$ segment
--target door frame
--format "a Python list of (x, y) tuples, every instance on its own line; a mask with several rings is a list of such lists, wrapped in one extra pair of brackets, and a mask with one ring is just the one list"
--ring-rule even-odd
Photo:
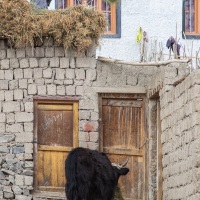
[(143, 200), (147, 199), (148, 197), (148, 176), (147, 172), (148, 162), (147, 164), (148, 158), (148, 141), (147, 122), (147, 118), (146, 120), (147, 114), (147, 104), (148, 106), (146, 94), (134, 93), (100, 93), (98, 94), (99, 110), (99, 150), (103, 152), (103, 133), (102, 114), (102, 99), (107, 98), (119, 99), (123, 100), (122, 99), (132, 100), (143, 99), (143, 107), (142, 111), (143, 117), (143, 125), (142, 129), (143, 133), (143, 139), (141, 139), (142, 146), (142, 150), (144, 162), (143, 170), (144, 174), (144, 180), (143, 178), (144, 183), (143, 192)]
[(79, 146), (79, 133), (78, 135), (79, 127), (78, 125), (79, 121), (79, 116), (78, 109), (79, 111), (78, 104), (80, 98), (72, 97), (63, 97), (39, 96), (35, 96), (33, 99), (34, 112), (33, 129), (34, 130), (33, 133), (33, 156), (34, 168), (33, 179), (34, 192), (42, 192), (38, 189), (37, 180), (37, 175), (38, 171), (37, 166), (38, 148), (37, 127), (38, 129), (37, 123), (38, 125), (38, 110), (37, 108), (38, 104), (46, 104), (53, 105), (51, 104), (59, 105), (61, 104), (66, 105), (73, 104), (73, 110), (75, 110), (73, 118), (73, 123), (74, 121), (73, 128), (73, 146), (72, 148), (66, 147), (67, 150), (71, 150), (74, 148)]

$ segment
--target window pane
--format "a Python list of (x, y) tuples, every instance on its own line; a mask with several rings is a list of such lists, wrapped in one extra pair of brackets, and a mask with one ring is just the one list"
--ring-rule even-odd
[(111, 7), (109, 3), (104, 2), (104, 0), (102, 0), (102, 10), (105, 11), (110, 11), (111, 9)]
[(195, 3), (194, 5), (195, 1), (194, 3), (195, 0), (185, 0), (185, 11), (194, 11), (194, 8), (195, 6), (194, 7)]
[(82, 4), (82, 0), (74, 0), (74, 5), (77, 5)]
[(111, 31), (111, 14), (108, 12), (104, 12), (104, 14), (108, 22), (108, 26), (107, 24), (106, 29), (107, 33), (109, 31)]
[(194, 19), (194, 13), (185, 13), (185, 31), (188, 32), (194, 32), (195, 30), (194, 26), (195, 22), (194, 24), (195, 19), (194, 21), (195, 17)]
[(57, 0), (56, 5), (55, 3), (55, 8), (58, 9), (63, 9), (67, 7), (67, 0)]
[(87, 0), (87, 5), (90, 6), (97, 8), (97, 0)]

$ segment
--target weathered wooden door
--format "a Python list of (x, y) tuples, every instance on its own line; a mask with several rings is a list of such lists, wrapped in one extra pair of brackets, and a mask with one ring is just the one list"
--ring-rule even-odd
[(36, 99), (34, 102), (35, 114), (35, 153), (35, 184), (36, 190), (53, 191), (59, 192), (64, 191), (65, 181), (65, 172), (64, 168), (65, 160), (67, 156), (69, 151), (74, 147), (78, 146), (78, 101), (67, 101), (63, 100), (58, 101), (52, 100), (40, 100)]
[(101, 115), (102, 119), (101, 134), (101, 150), (109, 155), (112, 162), (121, 163), (127, 158), (130, 158), (127, 166), (131, 171), (125, 176), (120, 178), (119, 182), (119, 186), (122, 193), (124, 199), (129, 200), (139, 200), (144, 199), (145, 177), (144, 170), (145, 172), (145, 158), (144, 154), (145, 150), (144, 123), (144, 103), (143, 98), (136, 95), (124, 95), (116, 94), (114, 95), (102, 94), (100, 99), (101, 103)]

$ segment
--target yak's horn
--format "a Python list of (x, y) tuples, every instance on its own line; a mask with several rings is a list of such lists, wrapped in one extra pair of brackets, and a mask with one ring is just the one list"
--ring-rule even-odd
[(121, 167), (122, 168), (126, 166), (129, 160), (129, 158), (127, 158), (125, 162), (120, 165)]
[(120, 165), (115, 163), (112, 163), (112, 166), (114, 166), (118, 168), (119, 169), (123, 168), (125, 165), (126, 167), (126, 165), (128, 162), (129, 158), (127, 158), (125, 162)]

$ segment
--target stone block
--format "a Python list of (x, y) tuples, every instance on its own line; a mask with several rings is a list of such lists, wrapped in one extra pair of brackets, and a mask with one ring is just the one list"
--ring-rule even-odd
[(42, 58), (40, 59), (39, 60), (39, 67), (41, 68), (45, 68), (49, 66), (49, 58)]
[(34, 166), (34, 165), (33, 161), (25, 161), (25, 168), (33, 168)]
[(55, 58), (50, 58), (50, 67), (54, 68), (58, 68), (59, 66), (59, 58), (57, 57), (53, 57)]
[(13, 71), (11, 70), (5, 70), (5, 79), (8, 80), (13, 80)]
[(39, 58), (43, 58), (45, 56), (44, 49), (43, 47), (36, 47), (35, 50), (35, 56)]
[(78, 80), (85, 80), (85, 70), (81, 69), (76, 69), (75, 72), (75, 78)]
[(6, 40), (4, 39), (0, 39), (0, 49), (7, 49)]
[(20, 186), (24, 186), (24, 178), (25, 176), (24, 175), (20, 175), (16, 174), (15, 177), (15, 185)]
[(14, 69), (14, 78), (17, 79), (22, 79), (23, 77), (23, 70), (21, 69)]
[(28, 143), (33, 142), (33, 133), (31, 132), (22, 132), (14, 134), (16, 135), (16, 137), (15, 141), (20, 143), (24, 143), (27, 142)]
[(23, 90), (19, 89), (15, 90), (14, 91), (14, 100), (22, 100), (23, 98)]
[(69, 95), (75, 95), (75, 88), (76, 90), (75, 86), (71, 85), (73, 86), (66, 86), (66, 94)]
[(25, 151), (24, 147), (19, 147), (15, 146), (13, 147), (12, 148), (12, 153), (14, 154), (18, 154), (26, 152)]
[(0, 48), (0, 60), (2, 60), (6, 58), (6, 50), (1, 50)]
[(19, 186), (13, 185), (12, 188), (12, 192), (13, 190), (14, 194), (22, 194), (22, 190)]
[(30, 47), (26, 47), (25, 52), (26, 57), (29, 58), (34, 57), (35, 56), (35, 52), (34, 48)]
[(5, 133), (5, 123), (0, 123), (0, 133)]
[(5, 74), (4, 76), (5, 72), (4, 74), (5, 70), (0, 70), (0, 80), (4, 80), (5, 78)]
[(55, 47), (55, 56), (58, 57), (64, 57), (65, 54), (64, 47)]
[(8, 135), (0, 135), (0, 143), (9, 143), (15, 140), (15, 135), (10, 134)]
[(24, 131), (27, 132), (32, 132), (33, 130), (33, 123), (24, 123)]
[(16, 57), (19, 58), (25, 58), (25, 49), (23, 48), (21, 49), (17, 49), (16, 52)]
[(25, 58), (24, 58), (19, 61), (20, 63), (20, 68), (29, 68), (29, 59)]
[(7, 123), (14, 123), (15, 121), (15, 114), (13, 113), (9, 113), (6, 115), (6, 119)]
[(69, 58), (60, 58), (60, 68), (69, 68)]
[(70, 68), (73, 69), (76, 67), (75, 64), (75, 59), (74, 58), (70, 58)]
[(87, 144), (87, 148), (91, 149), (92, 150), (98, 150), (99, 148), (99, 144), (94, 142), (88, 142)]
[(9, 150), (7, 146), (0, 146), (0, 153), (9, 153)]
[(76, 95), (83, 96), (84, 92), (84, 87), (82, 86), (77, 86), (76, 89)]
[(37, 88), (36, 84), (29, 84), (28, 87), (28, 94), (37, 94)]
[(14, 95), (12, 90), (8, 91), (5, 91), (5, 101), (13, 101), (13, 97)]
[(47, 93), (46, 85), (42, 85), (38, 86), (38, 95), (46, 95)]
[(4, 102), (3, 105), (3, 112), (7, 113), (12, 112), (16, 112), (20, 111), (20, 103), (19, 102), (15, 102), (11, 101), (9, 102)]
[(3, 90), (0, 90), (0, 101), (4, 101), (5, 97), (4, 92)]
[(29, 176), (25, 176), (25, 185), (28, 186), (26, 185), (31, 186), (33, 185), (33, 177)]
[(80, 110), (79, 113), (79, 120), (90, 120), (91, 113), (89, 112), (91, 111), (84, 110)]
[(9, 81), (9, 90), (13, 90), (18, 88), (18, 80), (13, 80)]
[(97, 143), (99, 139), (99, 135), (98, 132), (90, 132), (90, 142), (94, 142)]
[(65, 95), (65, 86), (57, 86), (57, 95)]
[(73, 85), (74, 81), (72, 80), (64, 80), (64, 85)]
[(25, 111), (28, 112), (33, 112), (33, 102), (26, 102), (25, 105)]
[(59, 80), (60, 78), (61, 80), (65, 79), (65, 70), (63, 69), (56, 69), (56, 74), (55, 78)]
[(99, 119), (99, 114), (97, 112), (93, 112), (92, 110), (91, 115), (91, 120), (94, 121), (98, 121)]
[(4, 59), (0, 61), (0, 65), (1, 69), (9, 69), (10, 67), (10, 60), (8, 59)]
[(20, 80), (19, 81), (19, 88), (23, 89), (27, 89), (28, 86), (27, 79), (22, 79)]
[(32, 78), (33, 76), (33, 70), (31, 69), (24, 69), (24, 78)]
[(53, 72), (51, 68), (46, 68), (48, 69), (43, 70), (43, 77), (46, 78), (51, 78), (53, 74)]
[(33, 70), (34, 74), (33, 72), (34, 76), (35, 80), (37, 78), (42, 78), (42, 74), (43, 70), (40, 68), (36, 68)]
[(75, 70), (73, 69), (66, 69), (66, 78), (69, 79), (74, 79), (75, 77)]
[(85, 132), (80, 132), (79, 135), (79, 141), (84, 142), (88, 142), (89, 140), (89, 133)]
[(15, 49), (7, 49), (7, 58), (15, 58), (16, 57), (16, 53)]
[(15, 114), (15, 118), (16, 122), (32, 122), (33, 120), (33, 113), (21, 112), (16, 112)]
[(84, 80), (74, 80), (74, 85), (78, 86), (82, 86), (84, 84)]
[(8, 192), (3, 192), (4, 199), (14, 199), (14, 194), (11, 192), (12, 193)]
[(95, 69), (96, 67), (96, 58), (79, 57), (77, 58), (76, 59), (76, 68), (88, 68)]
[(33, 144), (31, 143), (25, 143), (24, 145), (25, 149), (25, 153), (28, 154), (32, 154), (33, 152)]
[(10, 124), (12, 125), (6, 124), (6, 132), (8, 133), (12, 133), (23, 132), (23, 125), (18, 123), (19, 124)]
[(97, 76), (96, 70), (94, 69), (88, 69), (86, 72), (86, 78), (88, 81), (92, 81), (96, 80)]
[(38, 68), (39, 64), (38, 63), (38, 59), (34, 58), (30, 58), (29, 60), (30, 66), (30, 68)]
[(0, 113), (0, 122), (6, 122), (6, 117), (5, 113)]
[(50, 95), (56, 95), (56, 86), (52, 84), (51, 85), (47, 85), (47, 94)]
[(45, 57), (54, 57), (55, 53), (54, 55), (54, 48), (52, 47), (49, 47), (45, 48)]

